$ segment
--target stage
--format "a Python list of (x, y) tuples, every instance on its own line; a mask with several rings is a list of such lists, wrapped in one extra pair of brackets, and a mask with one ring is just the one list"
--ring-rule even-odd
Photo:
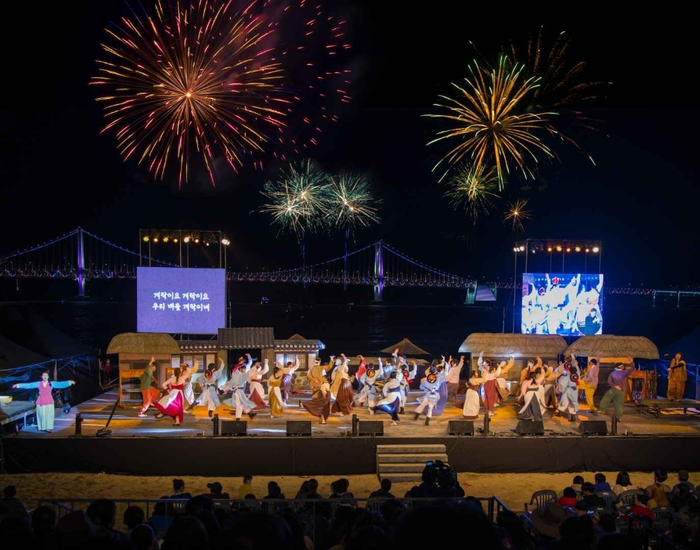
[[(658, 418), (643, 414), (642, 407), (627, 403), (624, 417), (617, 427), (617, 436), (583, 436), (578, 432), (580, 421), (604, 419), (611, 430), (611, 417), (607, 415), (590, 416), (583, 404), (576, 423), (545, 413), (544, 436), (521, 436), (515, 433), (517, 423), (515, 403), (501, 403), (490, 423), (488, 436), (478, 432), (471, 436), (449, 436), (449, 420), (461, 420), (461, 410), (449, 405), (441, 416), (433, 418), (427, 427), (423, 417), (416, 421), (412, 412), (422, 394), (414, 391), (398, 426), (392, 426), (390, 417), (382, 412), (371, 416), (365, 407), (354, 411), (360, 421), (383, 420), (384, 435), (372, 437), (352, 436), (352, 418), (332, 415), (324, 426), (298, 405), (310, 394), (293, 394), (283, 417), (271, 419), (269, 410), (260, 411), (252, 421), (245, 414), (242, 419), (248, 421), (248, 435), (240, 437), (213, 437), (213, 423), (203, 406), (185, 415), (183, 426), (175, 427), (171, 418), (156, 419), (154, 408), (146, 418), (138, 418), (139, 403), (131, 402), (116, 410), (109, 427), (111, 435), (96, 438), (97, 430), (104, 428), (117, 398), (116, 391), (110, 391), (75, 407), (66, 416), (57, 408), (55, 431), (49, 434), (37, 432), (35, 427), (25, 427), (15, 436), (3, 438), (5, 468), (10, 472), (44, 471), (124, 473), (138, 475), (237, 475), (246, 472), (259, 475), (337, 475), (376, 473), (376, 445), (441, 444), (446, 446), (449, 462), (460, 471), (487, 472), (561, 472), (587, 470), (627, 470), (650, 471), (658, 468), (700, 470), (700, 411), (694, 408), (664, 409)], [(286, 420), (312, 420), (312, 437), (286, 437)], [(216, 412), (222, 420), (233, 419), (230, 406), (221, 405)], [(82, 436), (75, 437), (75, 419), (78, 412), (82, 413)], [(474, 423), (476, 429), (484, 429), (483, 416)]]

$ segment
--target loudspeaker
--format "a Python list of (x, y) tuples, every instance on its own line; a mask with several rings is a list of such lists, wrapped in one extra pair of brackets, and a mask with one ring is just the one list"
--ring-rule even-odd
[(220, 436), (247, 436), (247, 421), (229, 420), (220, 420)]
[(358, 426), (358, 436), (384, 436), (383, 421), (359, 421)]
[(543, 422), (541, 421), (526, 421), (520, 420), (517, 425), (515, 430), (517, 434), (522, 435), (544, 435), (545, 432)]
[(287, 421), (286, 426), (286, 435), (295, 437), (304, 436), (311, 436), (312, 432), (311, 421)]
[(607, 425), (606, 421), (600, 420), (594, 421), (582, 421), (579, 426), (579, 432), (583, 435), (608, 435)]
[(450, 420), (448, 424), (449, 435), (467, 435), (474, 436), (474, 421), (455, 420)]

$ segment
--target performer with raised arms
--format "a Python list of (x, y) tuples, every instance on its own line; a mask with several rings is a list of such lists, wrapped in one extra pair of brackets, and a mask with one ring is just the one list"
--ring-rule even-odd
[(319, 417), (321, 424), (327, 424), (327, 420), (330, 414), (330, 406), (331, 395), (329, 379), (327, 375), (323, 375), (322, 381), (318, 388), (314, 392), (312, 399), (309, 401), (302, 402), (302, 405), (311, 415)]
[(245, 394), (245, 387), (249, 376), (248, 369), (252, 362), (252, 358), (247, 353), (247, 361), (239, 365), (237, 370), (231, 374), (230, 379), (225, 387), (225, 391), (232, 391), (232, 396), (230, 400), (231, 406), (235, 408), (235, 416), (238, 421), (245, 412), (252, 420), (256, 415), (255, 408), (255, 404), (250, 401)]
[(399, 420), (398, 412), (401, 406), (401, 382), (402, 376), (396, 372), (392, 372), (390, 375), (389, 380), (384, 386), (382, 390), (384, 397), (385, 398), (378, 402), (374, 410), (386, 412), (386, 413), (391, 415), (392, 421), (392, 425), (397, 425)]
[(280, 390), (284, 405), (286, 406), (287, 404), (292, 386), (292, 376), (295, 371), (299, 368), (300, 364), (298, 356), (295, 356), (294, 362), (290, 361), (287, 362), (286, 366), (282, 367), (283, 376), (281, 385)]
[(479, 356), (477, 364), (482, 373), (482, 377), (485, 379), (484, 386), (484, 405), (489, 416), (495, 416), (494, 408), (498, 399), (497, 378), (503, 373), (507, 372), (514, 364), (514, 356), (510, 354), (508, 362), (502, 361), (496, 366), (492, 366), (491, 361), (487, 359), (483, 359), (483, 350)]
[[(351, 383), (349, 379), (348, 368), (348, 358), (343, 354), (341, 354), (342, 360), (336, 367), (332, 374), (331, 395), (335, 399), (330, 410), (334, 413), (341, 413), (344, 415), (348, 415), (352, 413), (353, 407), (354, 394)], [(336, 359), (336, 364), (339, 362)]]
[(12, 386), (15, 389), (38, 389), (38, 397), (36, 401), (36, 410), (37, 430), (43, 432), (50, 433), (54, 430), (55, 414), (55, 404), (52, 390), (57, 389), (64, 389), (75, 384), (74, 380), (64, 381), (50, 381), (49, 376), (49, 371), (44, 371), (41, 375), (41, 380), (36, 382), (22, 383), (17, 383)]
[(159, 412), (155, 417), (159, 419), (166, 415), (175, 419), (174, 426), (179, 426), (184, 420), (184, 398), (183, 393), (185, 385), (191, 374), (186, 363), (181, 363), (180, 367), (173, 369), (173, 376), (167, 380), (162, 384), (162, 388), (169, 392), (154, 406)]
[(225, 364), (222, 358), (219, 358), (219, 366), (217, 369), (214, 363), (210, 364), (204, 374), (204, 380), (202, 384), (203, 390), (196, 402), (195, 405), (207, 406), (208, 410), (208, 414), (211, 419), (214, 411), (220, 404), (217, 388), (218, 380), (226, 373)]
[(430, 366), (426, 377), (421, 380), (420, 388), (425, 391), (423, 399), (415, 411), (415, 419), (416, 421), (427, 407), (425, 425), (429, 425), (432, 412), (439, 397), (439, 387), (440, 383), (436, 366)]
[(269, 359), (264, 359), (262, 365), (259, 361), (254, 363), (249, 373), (248, 384), (249, 382), (249, 399), (256, 405), (255, 409), (257, 410), (266, 408), (267, 404), (264, 399), (265, 395), (265, 391), (262, 384), (262, 377), (269, 372)]
[(370, 414), (374, 414), (374, 409), (377, 403), (377, 389), (376, 384), (378, 379), (382, 377), (383, 373), (380, 365), (377, 370), (374, 365), (370, 364), (365, 366), (365, 371), (360, 378), (360, 381), (362, 389), (360, 394), (356, 397), (356, 404), (361, 405), (366, 402), (369, 410)]

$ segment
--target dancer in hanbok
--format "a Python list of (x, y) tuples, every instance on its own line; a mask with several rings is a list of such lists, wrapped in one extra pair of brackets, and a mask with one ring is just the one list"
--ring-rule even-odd
[(384, 397), (383, 399), (379, 401), (374, 409), (376, 411), (381, 411), (391, 415), (392, 421), (392, 425), (397, 425), (400, 419), (399, 418), (398, 413), (401, 407), (401, 375), (396, 372), (392, 372), (390, 375), (389, 380), (384, 386), (382, 390)]
[(302, 405), (310, 414), (319, 418), (321, 424), (327, 424), (327, 420), (330, 414), (331, 402), (331, 394), (329, 378), (324, 375), (323, 380), (319, 387), (315, 390), (311, 400), (303, 402)]
[(433, 410), (439, 396), (438, 394), (440, 382), (437, 372), (437, 367), (431, 366), (429, 368), (427, 376), (421, 380), (420, 388), (424, 391), (424, 396), (421, 402), (415, 411), (415, 416), (414, 418), (416, 421), (427, 407), (425, 425), (429, 425)]
[(528, 375), (521, 387), (521, 396), (524, 400), (524, 404), (517, 414), (519, 420), (543, 421), (543, 414), (546, 409), (544, 398), (544, 389), (545, 375), (540, 367)]
[(334, 370), (332, 374), (331, 394), (334, 400), (331, 408), (331, 412), (336, 413), (340, 413), (344, 415), (351, 415), (353, 408), (354, 394), (351, 383), (349, 379), (348, 368), (348, 358), (343, 354), (341, 354), (342, 361)]
[(465, 420), (475, 420), (479, 418), (480, 400), (479, 391), (480, 385), (484, 383), (487, 379), (479, 377), (479, 373), (477, 371), (473, 371), (467, 383), (467, 387), (463, 406), (462, 415)]
[(195, 405), (196, 398), (195, 397), (193, 387), (193, 377), (196, 373), (198, 369), (196, 363), (193, 368), (186, 364), (183, 370), (183, 376), (186, 377), (183, 389), (183, 395), (187, 411), (190, 411)]
[(576, 359), (573, 355), (569, 356), (567, 355), (564, 362), (556, 369), (554, 375), (557, 379), (557, 391), (561, 393), (559, 404), (556, 415), (559, 416), (566, 414), (570, 422), (575, 422), (577, 419), (578, 405), (578, 383), (579, 377)]
[(374, 414), (374, 408), (377, 403), (377, 389), (376, 384), (379, 378), (381, 378), (383, 374), (381, 367), (377, 369), (372, 364), (366, 366), (365, 371), (360, 379), (362, 389), (356, 400), (356, 404), (359, 406), (366, 402), (369, 410), (370, 414)]
[(268, 378), (269, 400), (271, 418), (282, 415), (286, 406), (283, 397), (281, 388), (285, 378), (284, 369), (281, 364), (276, 363), (272, 375)]
[(245, 394), (245, 386), (248, 380), (249, 372), (248, 374), (249, 363), (253, 363), (248, 354), (247, 356), (249, 360), (239, 366), (237, 371), (232, 374), (225, 388), (226, 391), (232, 391), (232, 396), (228, 403), (235, 408), (235, 416), (238, 421), (245, 412), (252, 420), (256, 415), (255, 408), (255, 404), (250, 401)]
[(495, 416), (494, 408), (498, 399), (497, 380), (501, 374), (507, 372), (514, 364), (514, 357), (510, 354), (508, 362), (503, 361), (494, 367), (488, 359), (483, 359), (483, 350), (479, 356), (477, 364), (482, 373), (482, 377), (486, 379), (484, 383), (484, 406), (490, 416)]
[(410, 389), (410, 385), (413, 381), (417, 372), (417, 365), (415, 361), (412, 361), (412, 366), (410, 369), (407, 363), (403, 362), (400, 367), (400, 373), (399, 377), (401, 387), (400, 396), (401, 403), (400, 408), (400, 414), (404, 414), (406, 404)]
[(160, 392), (157, 387), (154, 387), (154, 381), (153, 376), (156, 370), (155, 357), (151, 357), (151, 360), (140, 376), (140, 387), (142, 395), (142, 407), (138, 415), (140, 417), (147, 417), (146, 412), (151, 405), (160, 398)]
[(210, 364), (204, 374), (204, 381), (202, 384), (203, 390), (195, 403), (197, 405), (207, 406), (210, 419), (215, 409), (220, 405), (220, 400), (218, 395), (217, 386), (219, 379), (224, 376), (226, 371), (223, 359), (219, 357), (219, 368), (217, 369), (214, 363)]
[(154, 405), (158, 411), (156, 418), (160, 419), (167, 415), (175, 419), (174, 425), (179, 426), (184, 420), (184, 400), (183, 391), (189, 375), (187, 365), (183, 363), (177, 368), (173, 369), (173, 376), (167, 380), (162, 385), (162, 389), (169, 391), (159, 402)]
[(292, 386), (292, 376), (295, 371), (299, 368), (300, 364), (298, 356), (295, 356), (295, 361), (293, 362), (289, 361), (283, 369), (283, 374), (282, 383), (280, 389), (284, 404), (287, 405), (290, 393)]
[(438, 392), (439, 392), (439, 397), (433, 412), (433, 416), (441, 416), (446, 406), (448, 399), (448, 387), (447, 378), (450, 374), (453, 368), (458, 368), (461, 370), (464, 358), (462, 357), (459, 364), (454, 362), (450, 355), (448, 361), (444, 361), (444, 356), (442, 363), (437, 367), (440, 384)]
[(38, 389), (38, 397), (35, 404), (36, 410), (37, 430), (44, 432), (50, 433), (54, 430), (55, 414), (55, 404), (52, 390), (57, 389), (65, 389), (75, 384), (74, 380), (62, 381), (49, 381), (49, 371), (44, 371), (41, 376), (41, 380), (36, 382), (22, 383), (14, 384), (12, 387), (16, 389)]
[(262, 384), (262, 377), (269, 372), (269, 359), (264, 359), (262, 365), (259, 361), (255, 363), (250, 370), (248, 379), (249, 385), (249, 399), (256, 405), (255, 409), (258, 410), (267, 408), (267, 404), (264, 399), (265, 395), (265, 391)]
[(312, 394), (321, 388), (321, 387), (325, 381), (326, 373), (330, 371), (333, 368), (334, 356), (331, 356), (329, 365), (326, 367), (322, 365), (320, 359), (316, 359), (314, 366), (309, 369), (307, 376)]
[(358, 355), (358, 358), (360, 361), (358, 368), (355, 374), (355, 378), (358, 383), (358, 390), (362, 391), (363, 387), (362, 377), (367, 369), (367, 364), (365, 359), (362, 355)]

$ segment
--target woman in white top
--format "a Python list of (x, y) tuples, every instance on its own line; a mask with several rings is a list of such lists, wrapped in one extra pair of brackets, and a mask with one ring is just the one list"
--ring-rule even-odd
[(629, 490), (634, 490), (638, 487), (633, 486), (631, 482), (629, 474), (623, 471), (618, 473), (616, 480), (616, 484), (613, 488), (613, 492), (617, 495)]

